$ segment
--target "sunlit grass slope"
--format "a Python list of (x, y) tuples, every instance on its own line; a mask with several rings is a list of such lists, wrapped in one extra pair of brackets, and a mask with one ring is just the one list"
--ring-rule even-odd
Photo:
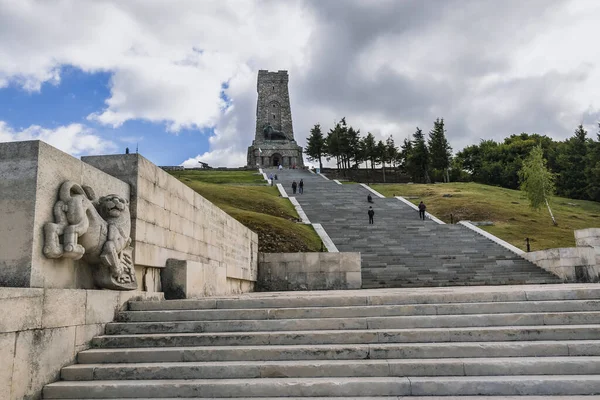
[[(412, 197), (408, 199), (417, 205), (423, 199), (428, 211), (448, 224), (452, 213), (455, 224), (459, 220), (482, 221), (492, 221), (494, 226), (479, 226), (483, 229), (520, 248), (525, 250), (525, 238), (529, 236), (532, 251), (550, 248), (575, 246), (573, 230), (600, 226), (600, 203), (557, 197), (550, 198), (550, 205), (559, 226), (553, 226), (548, 210), (544, 207), (539, 211), (532, 210), (524, 194), (520, 191), (473, 183), (450, 183), (448, 184), (378, 184), (371, 187), (388, 197), (395, 196)], [(444, 194), (452, 196), (444, 198)]]
[(194, 171), (168, 171), (174, 176), (259, 235), (259, 252), (282, 252), (319, 251), (321, 247), (321, 241), (311, 225), (297, 224), (298, 216), (294, 207), (288, 199), (281, 198), (276, 187), (266, 186), (262, 176), (254, 171), (216, 171), (212, 170), (204, 171), (192, 170)]

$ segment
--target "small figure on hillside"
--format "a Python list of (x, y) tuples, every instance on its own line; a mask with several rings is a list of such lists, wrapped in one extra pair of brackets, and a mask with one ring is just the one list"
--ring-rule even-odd
[(369, 218), (369, 224), (373, 224), (374, 222), (374, 213), (375, 213), (371, 206), (369, 206), (368, 214)]
[(367, 197), (368, 204), (369, 203), (373, 203), (373, 199), (370, 193), (369, 193)]
[(126, 147), (125, 154), (130, 154), (130, 152), (128, 147)]
[(268, 178), (269, 178), (271, 186), (275, 185), (274, 184), (274, 178), (273, 173), (271, 173)]
[(295, 180), (294, 180), (292, 184), (292, 188), (293, 194), (296, 194), (297, 184)]
[(418, 206), (419, 212), (419, 217), (423, 220), (425, 220), (425, 215), (426, 205), (421, 201)]
[(278, 177), (276, 173), (274, 176), (275, 181), (276, 180), (278, 180)]
[(299, 193), (299, 194), (303, 194), (303, 188), (304, 186), (303, 179), (301, 179), (298, 185)]

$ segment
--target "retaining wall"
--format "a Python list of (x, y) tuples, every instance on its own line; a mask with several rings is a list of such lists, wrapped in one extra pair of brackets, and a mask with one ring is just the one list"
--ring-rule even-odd
[(257, 282), (257, 290), (264, 291), (315, 290), (360, 289), (362, 284), (361, 273), (361, 253), (337, 253), (259, 253), (258, 277)]
[(58, 380), (61, 368), (75, 362), (77, 352), (88, 348), (93, 337), (104, 333), (105, 324), (113, 320), (116, 312), (124, 308), (128, 300), (163, 299), (162, 293), (152, 293), (136, 291), (86, 290), (78, 289), (0, 288), (0, 367), (0, 399), (20, 400), (27, 399), (39, 399), (44, 385)]

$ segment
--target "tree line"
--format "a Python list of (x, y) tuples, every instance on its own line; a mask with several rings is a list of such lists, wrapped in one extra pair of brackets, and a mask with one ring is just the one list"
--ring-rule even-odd
[(600, 133), (593, 139), (588, 137), (588, 133), (580, 123), (572, 136), (563, 141), (556, 141), (544, 135), (524, 133), (511, 135), (500, 142), (492, 140), (481, 140), (478, 144), (467, 146), (453, 156), (451, 147), (446, 137), (446, 131), (443, 118), (436, 119), (427, 135), (419, 128), (397, 148), (391, 135), (384, 141), (377, 141), (372, 133), (362, 136), (359, 129), (355, 129), (342, 118), (324, 135), (320, 124), (315, 124), (309, 135), (305, 151), (310, 161), (318, 161), (321, 168), (323, 159), (334, 161), (338, 169), (345, 170), (364, 165), (368, 168), (383, 167), (384, 173), (386, 168), (405, 174), (415, 183), (470, 181), (513, 189), (519, 189), (523, 179), (519, 174), (527, 158), (535, 147), (540, 147), (544, 161), (554, 180), (556, 195), (578, 199), (600, 201)]
[(412, 139), (406, 138), (400, 148), (396, 147), (392, 134), (385, 141), (381, 140), (377, 141), (371, 132), (367, 132), (366, 136), (362, 137), (359, 129), (355, 129), (342, 118), (324, 136), (320, 124), (315, 124), (311, 130), (307, 142), (305, 153), (310, 161), (318, 161), (321, 169), (323, 160), (334, 160), (338, 170), (344, 170), (356, 168), (363, 164), (368, 168), (372, 169), (379, 165), (383, 168), (385, 178), (385, 169), (390, 167), (402, 173), (409, 175), (414, 182), (430, 183), (432, 179), (446, 182), (450, 181), (450, 170), (452, 158), (452, 149), (447, 141), (443, 118), (435, 121), (427, 139), (421, 129), (417, 127)]
[(465, 173), (467, 180), (514, 189), (518, 189), (523, 180), (519, 173), (523, 167), (524, 160), (529, 156), (533, 149), (540, 146), (542, 157), (554, 181), (556, 195), (577, 199), (600, 201), (600, 134), (596, 134), (596, 141), (588, 137), (588, 133), (580, 123), (572, 136), (563, 141), (556, 141), (544, 135), (523, 133), (505, 138), (503, 142), (498, 143), (492, 140), (482, 140), (479, 144), (468, 146), (456, 154), (453, 167)]

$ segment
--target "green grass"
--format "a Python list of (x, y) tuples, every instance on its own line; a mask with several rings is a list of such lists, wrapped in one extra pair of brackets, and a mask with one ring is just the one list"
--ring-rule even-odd
[[(483, 221), (492, 221), (494, 226), (479, 227), (524, 250), (525, 250), (525, 238), (529, 237), (532, 251), (551, 248), (575, 246), (573, 230), (595, 227), (600, 227), (600, 203), (557, 197), (550, 198), (550, 205), (559, 226), (553, 226), (549, 213), (545, 207), (539, 211), (532, 210), (524, 194), (520, 191), (473, 183), (450, 183), (448, 184), (375, 184), (370, 186), (387, 197), (395, 195), (407, 197), (416, 205), (423, 199), (428, 211), (448, 224), (452, 213), (455, 223), (460, 220)], [(442, 197), (448, 193), (453, 197)]]
[(234, 218), (259, 235), (259, 252), (280, 252), (321, 251), (321, 241), (312, 226), (296, 223), (299, 219), (297, 212), (289, 200), (279, 196), (279, 192), (276, 187), (266, 186), (262, 175), (254, 171), (168, 171), (174, 176), (198, 193), (222, 209)]
[(261, 175), (255, 171), (228, 171), (208, 170), (204, 171), (200, 170), (185, 170), (183, 171), (169, 171), (169, 173), (181, 180), (185, 178), (191, 181), (219, 184), (248, 185), (261, 185), (265, 183), (265, 181)]

